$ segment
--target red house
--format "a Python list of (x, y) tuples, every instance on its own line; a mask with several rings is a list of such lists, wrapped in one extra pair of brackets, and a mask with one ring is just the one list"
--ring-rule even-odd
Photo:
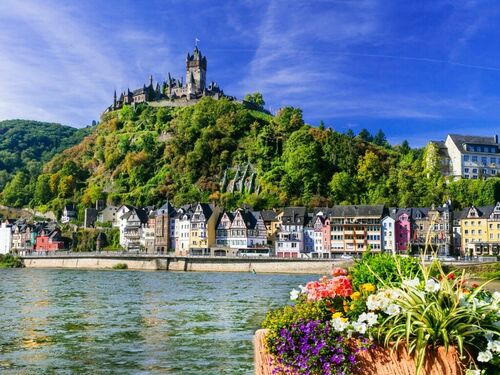
[(42, 229), (36, 238), (35, 247), (35, 251), (53, 251), (60, 250), (64, 248), (64, 243), (61, 238), (60, 231), (59, 229), (50, 230), (46, 229)]

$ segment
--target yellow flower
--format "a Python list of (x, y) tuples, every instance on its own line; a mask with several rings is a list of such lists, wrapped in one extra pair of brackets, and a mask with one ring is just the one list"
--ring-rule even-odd
[(376, 288), (375, 287), (373, 284), (369, 283), (364, 283), (366, 284), (362, 284), (360, 288), (361, 290), (369, 293), (374, 292)]
[(332, 315), (332, 317), (333, 319), (338, 318), (342, 318), (343, 315), (342, 312), (338, 312)]
[(357, 292), (352, 293), (350, 297), (353, 301), (357, 301), (360, 298), (361, 294), (361, 293), (357, 291)]

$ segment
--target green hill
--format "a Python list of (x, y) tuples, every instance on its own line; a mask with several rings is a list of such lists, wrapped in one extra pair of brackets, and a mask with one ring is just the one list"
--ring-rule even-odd
[(6, 121), (0, 121), (0, 190), (2, 190), (7, 182), (19, 171), (23, 171), (31, 175), (37, 175), (41, 172), (41, 168), (44, 163), (48, 161), (56, 154), (67, 148), (79, 143), (90, 131), (88, 128), (84, 129), (78, 129), (54, 123), (49, 123), (25, 120), (8, 120)]
[[(442, 203), (450, 195), (458, 206), (491, 204), (500, 197), (500, 179), (469, 181), (446, 184), (440, 175), (436, 149), (431, 145), (423, 149), (411, 149), (406, 145), (390, 147), (381, 131), (373, 137), (365, 130), (356, 136), (350, 132), (344, 134), (323, 127), (312, 127), (303, 123), (301, 109), (286, 107), (273, 116), (249, 109), (235, 102), (205, 98), (195, 105), (183, 108), (125, 107), (119, 111), (106, 114), (96, 129), (79, 144), (56, 155), (45, 166), (35, 183), (17, 176), (3, 190), (3, 201), (60, 210), (66, 202), (76, 202), (82, 207), (92, 206), (97, 199), (140, 205), (159, 204), (168, 198), (177, 205), (198, 201), (214, 201), (229, 208), (246, 203), (256, 208), (301, 204), (315, 206), (345, 203), (382, 203), (392, 206), (428, 206)], [(246, 177), (246, 188), (231, 183), (235, 176)]]

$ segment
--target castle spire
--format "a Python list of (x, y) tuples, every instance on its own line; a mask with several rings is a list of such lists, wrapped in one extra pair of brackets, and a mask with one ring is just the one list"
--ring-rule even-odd
[(152, 88), (153, 82), (153, 75), (150, 75), (149, 82), (149, 86), (151, 86)]

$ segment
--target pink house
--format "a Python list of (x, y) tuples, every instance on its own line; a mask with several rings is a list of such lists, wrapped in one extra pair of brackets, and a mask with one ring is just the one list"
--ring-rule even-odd
[(410, 219), (412, 214), (405, 209), (401, 209), (398, 213), (396, 220), (395, 227), (395, 232), (396, 252), (407, 252), (411, 238), (411, 223)]
[(324, 251), (327, 252), (331, 252), (331, 229), (330, 220), (327, 216), (325, 218), (322, 229), (323, 247)]

